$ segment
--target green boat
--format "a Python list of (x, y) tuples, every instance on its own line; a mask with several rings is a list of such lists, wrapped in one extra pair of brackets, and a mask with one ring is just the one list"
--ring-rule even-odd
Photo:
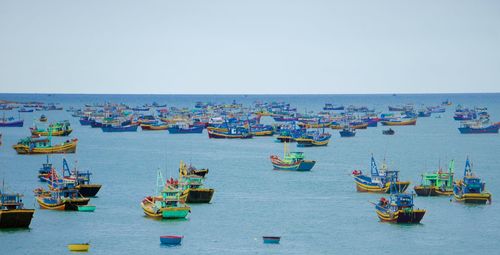
[(438, 171), (431, 173), (424, 173), (422, 176), (421, 184), (414, 187), (415, 192), (419, 196), (449, 196), (453, 194), (453, 188), (454, 166), (454, 161), (452, 160), (449, 164), (448, 172), (445, 172), (440, 169)]
[(186, 218), (190, 211), (190, 207), (181, 201), (180, 198), (181, 191), (173, 185), (165, 185), (162, 177), (160, 172), (158, 172), (157, 185), (157, 192), (159, 187), (163, 187), (162, 191), (155, 194), (161, 194), (159, 195), (145, 197), (141, 203), (144, 213), (148, 216), (158, 218), (171, 219), (182, 218)]
[(80, 205), (82, 206), (78, 206), (78, 211), (85, 212), (94, 212), (96, 208), (96, 206), (90, 205)]
[(48, 127), (39, 127), (35, 126), (30, 128), (32, 135), (45, 136), (67, 136), (73, 131), (70, 125), (69, 121), (65, 120), (66, 121), (62, 121), (50, 124)]

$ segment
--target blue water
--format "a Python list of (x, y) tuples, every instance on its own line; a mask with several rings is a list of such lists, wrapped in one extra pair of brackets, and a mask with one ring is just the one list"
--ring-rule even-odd
[[(17, 155), (11, 147), (20, 138), (29, 135), (28, 125), (42, 113), (21, 113), (26, 122), (24, 128), (0, 128), (3, 135), (3, 144), (0, 148), (0, 173), (9, 188), (25, 194), (24, 202), (28, 208), (37, 208), (29, 230), (0, 231), (1, 254), (52, 254), (67, 253), (67, 243), (91, 241), (91, 254), (360, 254), (392, 254), (396, 252), (407, 254), (467, 254), (475, 252), (482, 254), (498, 254), (497, 242), (500, 238), (500, 209), (495, 197), (500, 196), (500, 177), (499, 166), (500, 134), (472, 135), (460, 135), (457, 129), (458, 125), (452, 118), (454, 106), (459, 103), (466, 105), (488, 107), (493, 121), (500, 121), (500, 94), (376, 95), (218, 95), (60, 95), (0, 94), (0, 99), (23, 101), (38, 101), (60, 103), (66, 107), (79, 107), (86, 103), (123, 102), (133, 106), (155, 101), (170, 106), (193, 106), (196, 101), (230, 102), (234, 99), (247, 105), (255, 101), (287, 101), (298, 107), (299, 111), (320, 110), (324, 103), (366, 105), (385, 112), (387, 105), (410, 103), (436, 105), (447, 99), (454, 102), (441, 119), (420, 117), (416, 126), (395, 127), (396, 136), (381, 136), (382, 127), (359, 130), (354, 138), (340, 138), (338, 131), (330, 130), (334, 137), (327, 148), (302, 148), (308, 158), (318, 161), (312, 172), (273, 172), (269, 159), (270, 154), (282, 154), (283, 145), (274, 142), (272, 138), (258, 138), (247, 140), (209, 140), (207, 134), (171, 135), (166, 132), (107, 133), (81, 125), (65, 111), (43, 112), (51, 120), (69, 119), (74, 129), (72, 136), (80, 140), (76, 154), (65, 156), (72, 166), (76, 160), (79, 168), (94, 171), (93, 182), (104, 184), (98, 196), (90, 202), (98, 207), (94, 213), (61, 212), (38, 209), (32, 194), (33, 189), (42, 185), (37, 180), (37, 171), (45, 159), (44, 155), (27, 156)], [(385, 157), (390, 167), (401, 170), (401, 178), (417, 183), (422, 172), (435, 170), (440, 162), (444, 168), (450, 159), (456, 159), (456, 176), (461, 178), (466, 155), (473, 160), (475, 171), (487, 182), (486, 187), (493, 195), (493, 204), (481, 206), (469, 206), (454, 202), (445, 197), (415, 198), (416, 207), (428, 209), (420, 225), (399, 225), (379, 222), (373, 207), (369, 202), (381, 197), (377, 194), (356, 193), (350, 173), (354, 168), (368, 171), (371, 153), (380, 161)], [(169, 176), (176, 174), (180, 159), (211, 170), (205, 184), (216, 189), (212, 204), (192, 205), (192, 212), (188, 220), (160, 221), (144, 217), (139, 203), (143, 197), (153, 193), (157, 168), (162, 169)], [(185, 235), (183, 246), (165, 247), (159, 245), (159, 236), (170, 234)], [(263, 235), (282, 235), (281, 245), (264, 245), (261, 239)], [(62, 165), (62, 155), (52, 155), (51, 160), (59, 170)]]

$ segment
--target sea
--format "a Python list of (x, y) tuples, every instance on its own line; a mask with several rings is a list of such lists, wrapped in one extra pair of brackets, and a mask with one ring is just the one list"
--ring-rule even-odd
[[(353, 138), (341, 138), (337, 130), (327, 130), (334, 136), (327, 147), (299, 148), (290, 143), (290, 150), (302, 150), (308, 159), (317, 160), (317, 165), (309, 172), (272, 171), (269, 155), (283, 155), (283, 145), (268, 137), (240, 140), (209, 139), (206, 132), (202, 134), (172, 135), (165, 131), (151, 132), (107, 133), (82, 125), (66, 111), (19, 113), (25, 124), (24, 128), (0, 128), (4, 138), (0, 150), (0, 174), (6, 190), (23, 193), (25, 207), (37, 209), (28, 230), (0, 230), (0, 254), (66, 254), (68, 243), (91, 242), (90, 254), (462, 254), (499, 254), (500, 206), (495, 197), (500, 197), (500, 134), (461, 135), (458, 130), (459, 122), (452, 119), (455, 106), (487, 107), (493, 122), (500, 122), (500, 93), (487, 94), (410, 94), (350, 95), (115, 95), (41, 94), (0, 94), (0, 99), (25, 102), (34, 101), (59, 104), (66, 108), (108, 102), (138, 106), (154, 102), (179, 107), (193, 107), (196, 101), (220, 103), (238, 102), (248, 106), (255, 102), (288, 102), (300, 112), (320, 111), (324, 104), (369, 106), (379, 112), (387, 112), (387, 106), (411, 103), (417, 106), (435, 106), (446, 100), (453, 102), (440, 117), (419, 118), (416, 126), (393, 127), (397, 134), (391, 136), (382, 135), (383, 126), (359, 130)], [(404, 225), (379, 222), (373, 205), (383, 194), (357, 193), (351, 174), (353, 170), (369, 171), (371, 155), (380, 163), (385, 160), (389, 168), (399, 170), (401, 180), (411, 180), (410, 193), (420, 181), (421, 173), (447, 168), (449, 160), (455, 160), (455, 178), (461, 178), (467, 156), (473, 163), (473, 171), (485, 181), (487, 190), (493, 194), (492, 205), (464, 205), (446, 197), (415, 197), (416, 207), (428, 210), (420, 225)], [(29, 127), (42, 113), (51, 121), (69, 120), (74, 130), (70, 136), (79, 140), (77, 152), (73, 154), (49, 156), (51, 162), (61, 172), (64, 157), (72, 167), (93, 172), (92, 181), (103, 185), (96, 198), (89, 202), (97, 207), (94, 213), (43, 210), (36, 204), (32, 190), (46, 185), (37, 180), (38, 170), (46, 159), (46, 155), (17, 155), (11, 146), (30, 134)], [(210, 168), (204, 185), (216, 189), (211, 203), (191, 205), (191, 213), (186, 220), (155, 220), (145, 216), (139, 204), (143, 198), (154, 193), (157, 171), (161, 170), (165, 177), (177, 177), (180, 160), (201, 168)], [(160, 245), (160, 235), (184, 235), (183, 245), (171, 247)], [(279, 245), (263, 244), (262, 236), (282, 236)], [(15, 110), (0, 113), (17, 117), (19, 112)], [(55, 142), (67, 139), (54, 136)]]

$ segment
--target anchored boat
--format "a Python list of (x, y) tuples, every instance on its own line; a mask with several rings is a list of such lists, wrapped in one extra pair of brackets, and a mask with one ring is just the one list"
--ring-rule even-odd
[[(172, 185), (165, 185), (161, 172), (158, 172), (157, 177), (157, 189), (154, 196), (148, 196), (142, 200), (141, 205), (145, 214), (150, 217), (159, 218), (169, 219), (186, 218), (190, 211), (190, 207), (184, 203), (180, 199), (180, 195), (181, 191), (176, 187)], [(161, 189), (161, 191), (157, 190)]]
[(35, 126), (30, 128), (31, 134), (37, 136), (67, 136), (73, 131), (68, 120), (65, 121), (57, 122), (50, 125), (46, 128), (38, 128), (35, 124)]
[(302, 147), (323, 146), (327, 146), (331, 137), (331, 134), (327, 133), (322, 133), (316, 132), (312, 134), (306, 134), (299, 138), (295, 139), (296, 142), (298, 147)]
[(20, 140), (17, 144), (13, 146), (13, 150), (14, 148), (18, 154), (40, 154), (63, 153), (75, 153), (77, 145), (78, 139), (74, 138), (75, 139), (67, 140), (61, 144), (52, 145), (52, 140), (51, 136), (47, 137), (28, 137)]
[(426, 173), (422, 174), (422, 179), (420, 185), (414, 186), (415, 193), (419, 196), (449, 196), (453, 194), (453, 187), (454, 165), (454, 160), (450, 161), (448, 172), (445, 172), (440, 169), (433, 173)]
[(310, 171), (315, 165), (316, 161), (310, 160), (305, 160), (304, 152), (288, 152), (288, 147), (287, 143), (284, 143), (284, 154), (283, 159), (280, 159), (279, 156), (274, 155), (270, 156), (272, 165), (275, 170), (284, 170), (305, 171)]
[(0, 191), (0, 229), (11, 228), (28, 228), (31, 222), (35, 209), (25, 209), (22, 200), (22, 194), (14, 193), (5, 193), (5, 189), (2, 188)]
[(412, 125), (416, 125), (417, 119), (415, 118), (411, 118), (413, 119), (393, 119), (385, 121), (381, 121), (381, 124), (385, 126), (401, 126)]
[(391, 196), (389, 200), (383, 197), (375, 205), (375, 209), (378, 216), (381, 221), (397, 223), (420, 223), (426, 212), (425, 210), (421, 209), (415, 209), (414, 204), (413, 195), (409, 194), (399, 193), (397, 186), (393, 184), (397, 182), (394, 176), (391, 187)]
[(454, 182), (453, 193), (456, 201), (465, 203), (484, 204), (491, 201), (492, 194), (486, 191), (485, 190), (485, 183), (480, 181), (482, 180), (474, 174), (473, 175), (471, 164), (468, 158), (467, 158), (464, 171), (464, 175), (463, 179), (458, 181)]
[(390, 193), (391, 180), (395, 180), (395, 185), (396, 189), (400, 192), (404, 192), (408, 187), (410, 183), (409, 181), (400, 181), (398, 175), (399, 171), (393, 170), (389, 170), (384, 162), (380, 170), (378, 168), (375, 161), (373, 155), (371, 158), (371, 176), (365, 175), (359, 170), (355, 170), (352, 172), (354, 179), (356, 185), (357, 191), (361, 192)]
[(186, 164), (181, 160), (179, 171), (179, 179), (178, 186), (182, 191), (180, 198), (183, 201), (187, 203), (210, 203), (211, 200), (215, 191), (215, 190), (211, 188), (207, 188), (203, 187), (203, 177), (196, 175), (188, 174), (188, 168)]

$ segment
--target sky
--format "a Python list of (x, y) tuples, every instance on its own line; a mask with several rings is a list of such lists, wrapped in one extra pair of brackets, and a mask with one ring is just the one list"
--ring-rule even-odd
[(263, 94), (272, 93), (295, 94), (419, 93), (476, 92), (500, 92), (500, 0), (348, 0), (342, 1), (322, 0), (149, 0), (139, 1), (117, 0), (0, 0), (0, 93), (110, 93), (153, 94)]

